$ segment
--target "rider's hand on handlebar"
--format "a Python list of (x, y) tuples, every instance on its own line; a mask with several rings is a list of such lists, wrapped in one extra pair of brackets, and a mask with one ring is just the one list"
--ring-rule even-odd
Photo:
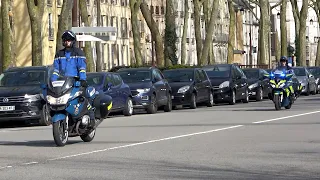
[(81, 86), (83, 87), (87, 87), (88, 86), (86, 81), (84, 80), (79, 81), (81, 82)]

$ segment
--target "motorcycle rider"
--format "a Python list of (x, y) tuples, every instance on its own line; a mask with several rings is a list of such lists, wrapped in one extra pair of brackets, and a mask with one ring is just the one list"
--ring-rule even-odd
[[(286, 73), (288, 73), (292, 74), (293, 73), (292, 66), (291, 68), (288, 64), (288, 60), (286, 56), (282, 56), (280, 59), (280, 64), (278, 68), (279, 69), (280, 69), (284, 68), (286, 71)], [(290, 91), (290, 95), (294, 101), (296, 99), (296, 95), (292, 85), (293, 83), (291, 79), (286, 82), (286, 86), (288, 87)]]
[[(70, 30), (66, 30), (62, 35), (62, 40), (64, 48), (60, 50), (56, 53), (55, 58), (53, 63), (54, 69), (53, 73), (51, 77), (51, 81), (55, 81), (60, 77), (58, 76), (73, 77), (79, 79), (83, 88), (87, 88), (88, 86), (86, 80), (86, 58), (84, 52), (79, 48), (75, 47), (75, 44), (77, 40), (76, 38), (76, 34)], [(89, 124), (91, 128), (95, 125), (94, 108), (92, 108), (93, 101), (90, 97), (85, 97), (89, 100), (90, 106), (88, 107), (90, 119), (90, 123)]]

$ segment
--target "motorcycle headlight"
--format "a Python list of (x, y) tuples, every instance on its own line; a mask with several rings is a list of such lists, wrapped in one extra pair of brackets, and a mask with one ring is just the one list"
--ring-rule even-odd
[(276, 87), (275, 84), (271, 84), (271, 87), (274, 88)]
[(279, 86), (279, 88), (283, 88), (285, 84), (286, 83), (281, 83)]
[(146, 93), (150, 91), (150, 88), (145, 88), (143, 89), (138, 89), (136, 90), (140, 93)]
[(190, 86), (186, 85), (188, 86), (185, 86), (181, 87), (178, 91), (178, 93), (184, 93), (189, 90)]
[(251, 89), (256, 88), (258, 85), (258, 83), (255, 83), (251, 85), (250, 84), (249, 89)]
[(56, 98), (49, 95), (47, 95), (47, 100), (49, 104), (54, 105), (63, 105), (67, 104), (68, 101), (70, 97), (70, 93), (66, 94), (60, 97)]
[(222, 83), (219, 85), (219, 88), (224, 88), (229, 87), (230, 82), (228, 81), (226, 81)]

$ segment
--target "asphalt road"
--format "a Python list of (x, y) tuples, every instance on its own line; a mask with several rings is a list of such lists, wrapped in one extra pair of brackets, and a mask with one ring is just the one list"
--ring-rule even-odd
[(300, 97), (290, 110), (275, 111), (271, 101), (255, 102), (244, 104), (215, 106), (211, 108), (203, 107), (193, 110), (187, 109), (174, 111), (170, 113), (159, 112), (153, 115), (137, 115), (130, 117), (114, 117), (106, 119), (97, 130), (96, 138), (90, 143), (84, 143), (78, 138), (72, 138), (66, 147), (56, 147), (53, 141), (51, 127), (25, 127), (0, 129), (0, 179), (7, 180), (12, 179), (53, 180), (90, 179), (183, 179), (273, 179), (320, 179), (320, 126), (319, 114), (320, 96)]

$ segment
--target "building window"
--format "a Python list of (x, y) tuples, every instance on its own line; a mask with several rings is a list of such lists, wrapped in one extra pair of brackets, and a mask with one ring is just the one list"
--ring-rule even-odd
[(163, 14), (165, 14), (165, 10), (164, 6), (161, 6), (161, 14), (165, 15)]
[(121, 37), (124, 38), (128, 38), (128, 31), (127, 22), (127, 18), (121, 18)]
[(121, 0), (121, 6), (127, 6), (128, 5), (128, 1), (126, 0)]
[(160, 14), (159, 7), (160, 6), (156, 6), (156, 8), (155, 12), (156, 10), (155, 14), (159, 15)]
[(62, 6), (62, 4), (61, 0), (57, 0), (57, 6), (60, 7)]
[(52, 15), (50, 12), (48, 17), (49, 17), (48, 21), (49, 19), (49, 25), (48, 23), (49, 30), (48, 28), (49, 35), (50, 36), (48, 36), (50, 41), (53, 41), (54, 39), (54, 31), (52, 19)]
[(154, 6), (151, 6), (151, 11), (150, 9), (152, 15), (153, 13), (154, 15)]
[(51, 7), (52, 7), (53, 3), (52, 5), (52, 0), (47, 0), (47, 5)]

